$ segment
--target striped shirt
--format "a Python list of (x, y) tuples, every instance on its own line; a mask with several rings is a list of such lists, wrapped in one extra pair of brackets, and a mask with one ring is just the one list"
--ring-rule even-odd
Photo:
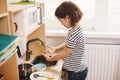
[(71, 29), (69, 30), (67, 36), (65, 40), (65, 45), (68, 47), (72, 48), (72, 50), (70, 54), (65, 58), (64, 59), (64, 68), (69, 71), (79, 72), (80, 71), (84, 71), (86, 68), (87, 67), (85, 62), (84, 59), (84, 50), (85, 46), (84, 42), (85, 44), (85, 39), (83, 33), (82, 27), (80, 26), (74, 29), (75, 30)]

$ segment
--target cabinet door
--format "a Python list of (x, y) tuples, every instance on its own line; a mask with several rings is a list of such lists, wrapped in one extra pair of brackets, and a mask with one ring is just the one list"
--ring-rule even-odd
[(15, 54), (5, 62), (0, 68), (0, 73), (4, 75), (7, 80), (19, 80), (18, 69), (16, 57), (16, 52), (12, 54)]
[(8, 12), (7, 11), (7, 0), (0, 0), (0, 14)]
[(10, 34), (10, 30), (9, 23), (8, 15), (5, 16), (0, 18), (0, 34)]

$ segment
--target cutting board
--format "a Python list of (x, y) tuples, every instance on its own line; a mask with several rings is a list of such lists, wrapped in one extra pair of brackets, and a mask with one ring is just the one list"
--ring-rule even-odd
[(17, 37), (18, 36), (8, 35), (4, 34), (0, 34), (0, 55), (3, 51), (4, 53), (4, 49), (5, 50), (11, 46), (12, 45), (13, 45)]

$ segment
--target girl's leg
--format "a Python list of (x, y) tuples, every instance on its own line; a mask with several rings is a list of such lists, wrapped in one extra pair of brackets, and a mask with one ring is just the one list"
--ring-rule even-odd
[(87, 76), (88, 71), (87, 67), (83, 72), (80, 72), (76, 73), (72, 71), (68, 71), (68, 80), (85, 80)]

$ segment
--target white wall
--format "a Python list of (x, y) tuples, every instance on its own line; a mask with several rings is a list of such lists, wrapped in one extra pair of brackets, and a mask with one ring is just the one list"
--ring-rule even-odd
[[(120, 0), (91, 0), (93, 1), (87, 0), (70, 0), (74, 2), (80, 7), (84, 14), (84, 16), (81, 22), (81, 24), (87, 32), (88, 31), (93, 31), (91, 30), (100, 31), (120, 31), (120, 7), (119, 3), (120, 5)], [(58, 21), (54, 15), (55, 10), (58, 5), (63, 1), (66, 1), (64, 0), (44, 0), (45, 2), (45, 18), (46, 26), (46, 30), (65, 30), (65, 28), (61, 26), (60, 22)]]

